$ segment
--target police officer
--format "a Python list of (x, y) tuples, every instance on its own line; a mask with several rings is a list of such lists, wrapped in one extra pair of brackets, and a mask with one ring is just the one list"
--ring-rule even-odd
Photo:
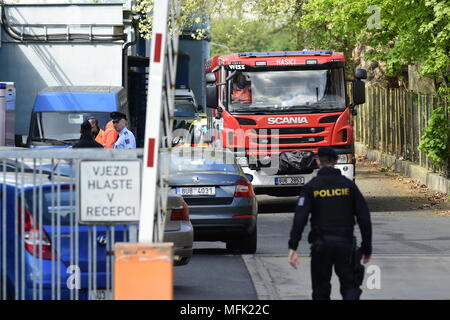
[[(311, 243), (311, 256), (312, 298), (316, 300), (329, 300), (331, 289), (330, 283), (333, 265), (340, 282), (340, 291), (344, 300), (358, 300), (363, 290), (359, 288), (362, 283), (364, 274), (364, 268), (361, 264), (361, 257), (365, 265), (370, 260), (372, 249), (372, 231), (370, 213), (363, 196), (354, 182), (341, 175), (340, 170), (334, 168), (338, 158), (335, 150), (329, 147), (321, 147), (318, 152), (319, 170), (317, 176), (304, 186), (299, 196), (289, 241), (289, 251), (288, 262), (296, 269), (299, 263), (299, 258), (296, 251), (309, 215), (311, 212), (311, 231), (307, 240)], [(356, 248), (356, 238), (352, 235), (356, 218), (362, 237), (361, 247), (358, 252)]]
[(119, 133), (117, 140), (114, 144), (113, 148), (118, 149), (129, 149), (136, 148), (136, 143), (135, 138), (132, 132), (127, 129), (127, 118), (125, 114), (119, 112), (115, 112), (112, 116), (113, 120), (112, 119), (115, 130)]

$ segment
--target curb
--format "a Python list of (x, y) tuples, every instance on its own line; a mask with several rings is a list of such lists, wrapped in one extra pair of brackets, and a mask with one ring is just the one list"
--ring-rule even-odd
[(355, 153), (366, 155), (370, 161), (378, 161), (387, 166), (393, 168), (397, 172), (401, 173), (413, 179), (418, 180), (429, 188), (436, 191), (442, 192), (448, 195), (450, 194), (450, 180), (431, 172), (424, 168), (410, 161), (395, 159), (397, 157), (383, 153), (377, 150), (367, 148), (366, 146), (360, 143), (355, 143)]
[(274, 282), (262, 260), (255, 255), (241, 255), (242, 258), (246, 266), (251, 278), (258, 296), (258, 300), (280, 300), (280, 297), (275, 287), (275, 282)]

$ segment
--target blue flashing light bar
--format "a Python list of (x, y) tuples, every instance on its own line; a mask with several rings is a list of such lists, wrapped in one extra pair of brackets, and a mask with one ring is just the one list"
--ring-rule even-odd
[(239, 53), (238, 56), (241, 57), (260, 57), (281, 56), (287, 56), (308, 55), (330, 55), (334, 52), (333, 51), (327, 50), (324, 50), (320, 51), (298, 51), (276, 52), (257, 52)]

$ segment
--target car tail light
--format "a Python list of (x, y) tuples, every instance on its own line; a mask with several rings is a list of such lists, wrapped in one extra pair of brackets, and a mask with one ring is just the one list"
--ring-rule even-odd
[(183, 208), (179, 209), (173, 209), (171, 215), (171, 220), (174, 221), (180, 220), (189, 221), (189, 210), (188, 206), (184, 201), (183, 203)]
[[(24, 211), (24, 226), (22, 231), (21, 225), (22, 221), (21, 216), (22, 211), (20, 206), (18, 207), (19, 219), (19, 233), (24, 232), (23, 239), (24, 237), (24, 244), (27, 251), (34, 256), (40, 258), (42, 255), (42, 259), (48, 260), (52, 260), (52, 247), (51, 242), (47, 234), (44, 229), (35, 227), (32, 214), (25, 206)], [(54, 259), (57, 259), (56, 251), (54, 254)], [(40, 248), (42, 248), (42, 253), (41, 255)]]
[(236, 190), (234, 196), (235, 197), (254, 197), (254, 192), (251, 183), (247, 182), (248, 181), (239, 180), (237, 183)]

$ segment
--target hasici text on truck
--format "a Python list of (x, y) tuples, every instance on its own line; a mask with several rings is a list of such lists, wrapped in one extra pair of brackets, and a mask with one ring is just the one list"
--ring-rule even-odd
[[(348, 179), (354, 179), (355, 165), (352, 115), (356, 114), (356, 105), (365, 103), (365, 85), (361, 79), (366, 79), (366, 70), (356, 69), (355, 80), (345, 80), (344, 75), (344, 54), (331, 51), (298, 51), (294, 52), (243, 53), (212, 57), (206, 64), (206, 90), (209, 119), (210, 139), (216, 146), (232, 150), (246, 173), (252, 174), (254, 178), (252, 182), (256, 192), (282, 196), (297, 195), (300, 188), (317, 174), (318, 167), (316, 161), (317, 150), (321, 146), (331, 146), (338, 152), (339, 158), (337, 167)], [(346, 86), (350, 82), (351, 99)]]

